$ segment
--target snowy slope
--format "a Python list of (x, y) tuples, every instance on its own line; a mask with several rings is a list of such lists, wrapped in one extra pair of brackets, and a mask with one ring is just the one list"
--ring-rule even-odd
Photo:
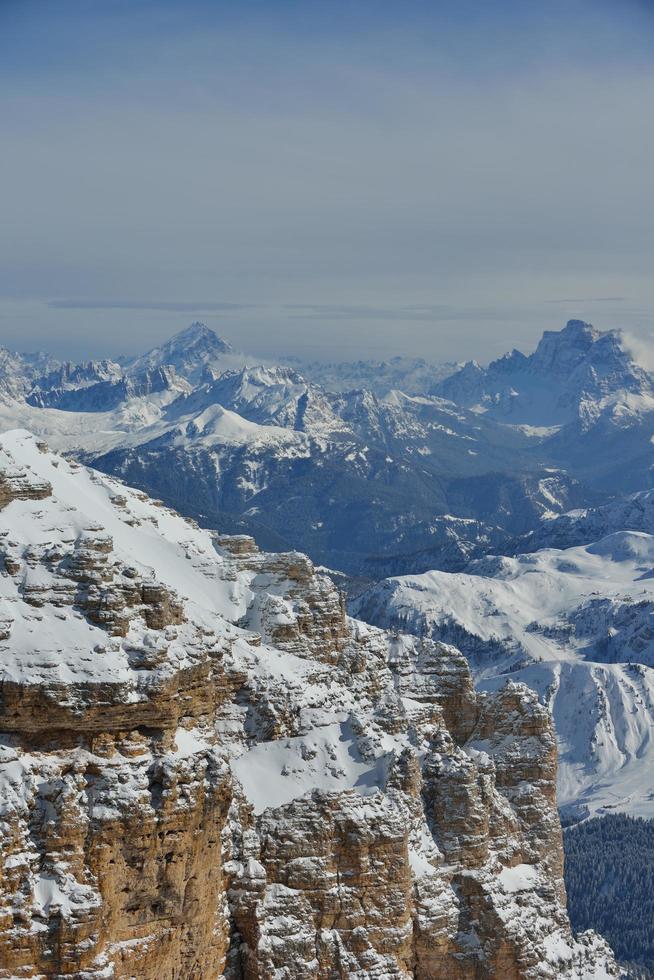
[(516, 550), (525, 551), (534, 551), (548, 547), (564, 548), (591, 542), (614, 532), (623, 530), (644, 532), (654, 535), (654, 491), (649, 490), (616, 499), (602, 506), (572, 511), (544, 521), (537, 529), (515, 542)]
[(615, 808), (652, 817), (654, 811), (654, 536), (636, 532), (617, 532), (586, 546), (563, 550), (546, 550), (513, 558), (491, 557), (471, 562), (463, 574), (436, 572), (385, 580), (354, 601), (355, 613), (376, 624), (429, 635), (457, 645), (467, 655), (480, 686), (492, 690), (508, 676), (525, 681), (552, 707), (559, 741), (559, 804), (566, 809), (587, 805), (592, 812)]

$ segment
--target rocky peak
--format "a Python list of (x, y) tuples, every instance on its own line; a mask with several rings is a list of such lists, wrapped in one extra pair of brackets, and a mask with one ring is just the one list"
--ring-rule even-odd
[(199, 321), (195, 321), (187, 328), (174, 335), (163, 348), (178, 349), (187, 351), (194, 348), (205, 350), (209, 349), (226, 353), (232, 349), (230, 345), (219, 337), (214, 331)]
[(27, 404), (42, 408), (55, 408), (66, 411), (88, 412), (111, 411), (131, 399), (170, 391), (178, 395), (189, 391), (188, 383), (178, 377), (174, 367), (165, 365), (146, 368), (140, 373), (126, 376), (119, 367), (111, 362), (90, 362), (85, 365), (64, 365), (61, 370), (38, 382), (27, 397)]
[(604, 340), (604, 348), (611, 346), (617, 335), (613, 332), (602, 333), (591, 325), (579, 320), (570, 320), (561, 331), (545, 331), (534, 353), (528, 359), (531, 370), (557, 377), (563, 373), (575, 370), (583, 360), (593, 356), (595, 346)]
[(163, 344), (153, 349), (130, 362), (127, 369), (130, 374), (139, 374), (146, 370), (171, 365), (184, 379), (197, 383), (203, 376), (205, 371), (221, 361), (224, 356), (232, 353), (231, 346), (206, 325), (196, 322), (176, 334)]
[(6, 399), (19, 399), (25, 396), (34, 384), (35, 379), (46, 373), (56, 369), (60, 366), (58, 361), (50, 355), (42, 352), (30, 354), (23, 354), (12, 351), (4, 347), (0, 347), (0, 395)]
[(600, 331), (591, 325), (579, 320), (570, 320), (561, 331), (545, 331), (535, 351), (529, 356), (515, 350), (482, 369), (471, 363), (443, 381), (437, 388), (437, 393), (463, 406), (481, 409), (493, 417), (514, 423), (546, 426), (584, 420), (589, 402), (597, 406), (604, 398), (621, 399), (628, 393), (652, 393), (652, 380), (646, 371), (635, 364), (625, 348), (619, 331)]

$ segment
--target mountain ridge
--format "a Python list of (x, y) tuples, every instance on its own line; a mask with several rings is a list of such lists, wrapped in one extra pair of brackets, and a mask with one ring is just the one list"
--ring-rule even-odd
[[(4, 402), (0, 419), (37, 430), (58, 447), (105, 468), (113, 467), (182, 508), (192, 506), (195, 516), (260, 528), (266, 519), (260, 509), (264, 502), (271, 524), (265, 532), (268, 542), (280, 537), (312, 553), (319, 562), (359, 575), (375, 569), (393, 571), (459, 568), (490, 541), (501, 551), (512, 536), (534, 530), (542, 520), (579, 506), (598, 505), (618, 491), (642, 489), (651, 477), (649, 447), (654, 431), (654, 405), (649, 378), (634, 368), (614, 336), (574, 322), (562, 331), (547, 333), (533, 355), (511, 354), (495, 364), (527, 363), (530, 356), (539, 365), (582, 363), (584, 378), (590, 350), (595, 366), (608, 357), (611, 365), (595, 383), (611, 390), (595, 403), (577, 390), (575, 418), (564, 425), (540, 427), (498, 419), (489, 410), (481, 414), (432, 393), (412, 394), (389, 388), (383, 396), (365, 389), (331, 392), (286, 366), (251, 365), (204, 325), (195, 324), (126, 367), (105, 361), (61, 368), (42, 378), (20, 382), (27, 393)], [(239, 428), (252, 434), (253, 447), (242, 439), (243, 454), (238, 459), (224, 424), (207, 440), (207, 420), (218, 405), (255, 424), (308, 435), (309, 442), (294, 434), (272, 439), (244, 424)], [(280, 445), (302, 447), (292, 478), (303, 480), (301, 497), (308, 502), (289, 517), (282, 500), (291, 492), (286, 452), (279, 454)], [(325, 483), (338, 487), (352, 526), (331, 511), (319, 513)], [(353, 533), (370, 479), (379, 492), (372, 499), (381, 510), (366, 517), (359, 533)], [(214, 496), (203, 488), (201, 508), (185, 471), (184, 455), (197, 476), (217, 484)], [(621, 386), (625, 372), (642, 393), (626, 393)], [(230, 497), (229, 509), (216, 502), (225, 492)], [(600, 447), (615, 446), (608, 456)]]

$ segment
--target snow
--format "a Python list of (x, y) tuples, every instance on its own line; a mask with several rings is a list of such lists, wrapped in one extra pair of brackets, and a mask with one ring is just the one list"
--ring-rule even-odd
[(181, 424), (172, 433), (173, 444), (179, 446), (192, 437), (195, 445), (211, 445), (216, 442), (229, 445), (249, 445), (254, 442), (302, 446), (307, 439), (285, 428), (268, 425), (262, 426), (248, 420), (216, 404), (210, 406), (185, 425)]
[(370, 762), (363, 758), (356, 738), (347, 719), (339, 723), (327, 725), (313, 730), (305, 736), (260, 743), (232, 762), (233, 770), (241, 782), (248, 798), (252, 803), (256, 814), (269, 807), (278, 807), (316, 788), (334, 791), (355, 790), (362, 795), (374, 794), (382, 787), (388, 763), (388, 755), (384, 753)]
[(553, 710), (559, 743), (559, 805), (574, 812), (605, 812), (619, 809), (637, 815), (654, 817), (654, 536), (645, 533), (619, 531), (590, 544), (564, 550), (548, 549), (514, 558), (490, 557), (471, 562), (466, 573), (432, 572), (386, 580), (368, 591), (353, 604), (355, 613), (380, 626), (420, 631), (426, 628), (431, 635), (460, 647), (470, 660), (479, 687), (489, 690), (499, 689), (508, 677), (528, 683)]
[(206, 753), (208, 750), (208, 743), (204, 735), (196, 730), (190, 730), (178, 728), (175, 734), (175, 742), (177, 749), (176, 754), (181, 758), (187, 758), (199, 753)]
[(37, 878), (33, 891), (33, 899), (36, 912), (45, 916), (56, 908), (65, 917), (70, 916), (76, 906), (87, 905), (93, 890), (87, 886), (81, 885), (72, 875), (68, 874), (59, 879), (51, 875), (41, 873)]
[[(129, 648), (142, 642), (138, 629), (132, 628), (124, 642), (107, 636), (106, 631), (67, 606), (48, 616), (48, 631), (42, 629), (43, 612), (24, 601), (22, 590), (26, 587), (46, 592), (64, 588), (74, 591), (75, 581), (58, 579), (42, 564), (29, 568), (29, 550), (39, 553), (55, 547), (63, 556), (97, 535), (98, 524), (113, 541), (114, 557), (125, 566), (136, 569), (144, 579), (157, 579), (176, 592), (194, 609), (194, 619), (213, 630), (223, 622), (223, 633), (247, 603), (247, 573), (227, 581), (221, 579), (222, 562), (215, 549), (211, 533), (193, 526), (177, 515), (154, 504), (138, 492), (126, 489), (115, 481), (70, 464), (39, 449), (35, 438), (25, 431), (12, 431), (0, 437), (0, 452), (20, 464), (31, 477), (51, 483), (53, 495), (43, 500), (14, 500), (0, 512), (0, 539), (6, 538), (10, 552), (18, 558), (22, 566), (17, 576), (0, 575), (0, 598), (12, 622), (10, 639), (0, 642), (0, 676), (8, 680), (30, 679), (34, 682), (99, 682), (107, 679), (134, 687), (138, 678), (128, 664)], [(183, 625), (167, 642), (170, 661), (184, 662), (188, 631)], [(118, 495), (127, 500), (122, 507), (114, 502)]]
[(507, 867), (503, 868), (499, 875), (499, 879), (505, 891), (509, 893), (514, 893), (535, 888), (538, 884), (540, 876), (538, 869), (532, 865), (521, 864), (511, 867)]

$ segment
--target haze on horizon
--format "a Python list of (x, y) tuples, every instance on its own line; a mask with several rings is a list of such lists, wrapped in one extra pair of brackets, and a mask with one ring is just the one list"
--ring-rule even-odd
[(422, 2), (212, 3), (199, 0), (116, 0), (108, 5), (79, 0), (5, 0), (0, 6), (1, 174), (0, 343), (23, 350), (40, 347), (70, 357), (139, 353), (199, 318), (245, 351), (322, 358), (384, 357), (403, 352), (438, 360), (494, 357), (515, 346), (531, 350), (543, 329), (560, 329), (569, 317), (581, 317), (604, 329), (622, 327), (647, 342), (654, 322), (654, 199), (650, 190), (654, 134), (644, 109), (654, 101), (654, 14), (651, 2), (592, 0), (536, 2)]

